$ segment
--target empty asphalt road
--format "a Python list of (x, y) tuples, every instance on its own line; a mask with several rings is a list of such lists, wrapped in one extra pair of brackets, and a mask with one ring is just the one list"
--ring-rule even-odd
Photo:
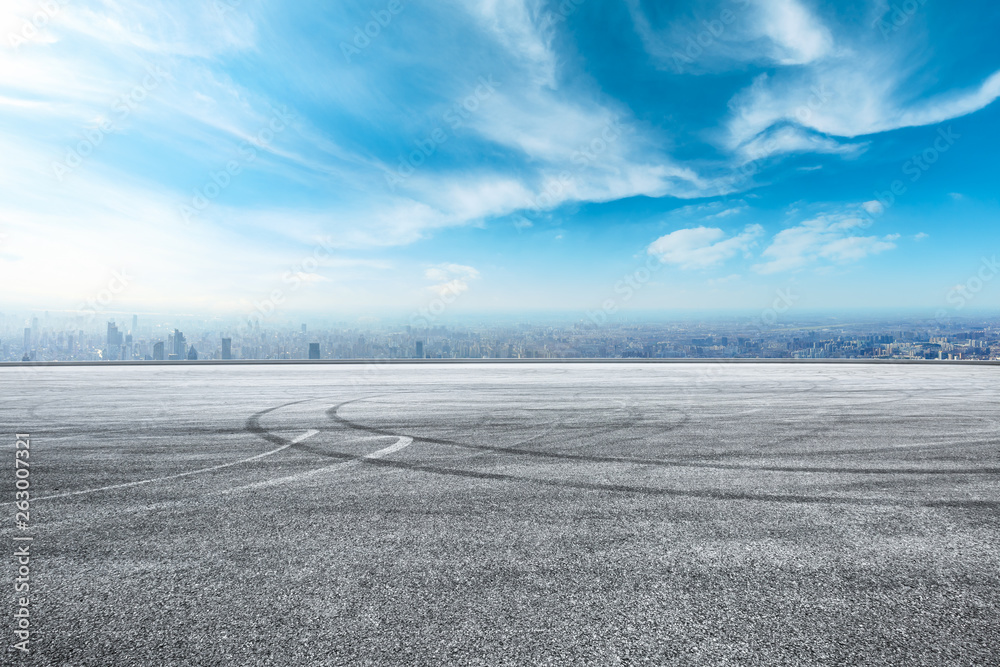
[[(604, 364), (517, 364), (0, 368), (0, 430), (7, 466), (0, 466), (10, 612), (3, 628), (9, 664), (70, 665), (494, 665), (545, 664), (1000, 665), (1000, 368), (968, 366), (833, 364)], [(15, 650), (14, 537), (31, 537), (31, 655)], [(30, 434), (30, 520), (25, 530), (14, 529), (17, 433)]]

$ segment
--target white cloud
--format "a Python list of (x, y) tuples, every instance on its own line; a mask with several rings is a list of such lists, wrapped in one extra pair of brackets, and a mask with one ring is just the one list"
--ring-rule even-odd
[(954, 90), (924, 99), (908, 80), (916, 67), (896, 58), (893, 51), (859, 48), (838, 53), (817, 63), (800, 68), (780, 69), (772, 74), (758, 76), (751, 86), (734, 96), (730, 104), (731, 116), (726, 125), (725, 145), (735, 151), (774, 129), (793, 124), (830, 138), (851, 138), (903, 128), (935, 124), (974, 112), (993, 102), (1000, 94), (1000, 71), (972, 90)]
[(913, 236), (915, 241), (920, 241), (929, 237), (929, 234), (928, 234), (924, 232), (920, 232)]
[[(484, 29), (485, 38), (492, 38), (509, 54), (507, 64), (494, 73), (497, 85), (464, 122), (466, 128), (489, 141), (521, 153), (533, 167), (520, 176), (525, 193), (503, 198), (512, 211), (522, 208), (549, 210), (569, 201), (604, 202), (638, 195), (690, 197), (701, 196), (709, 185), (695, 170), (679, 164), (662, 149), (667, 140), (646, 128), (639, 132), (628, 108), (609, 97), (598, 94), (585, 82), (574, 85), (558, 82), (559, 66), (564, 65), (554, 48), (555, 25), (541, 0), (489, 0), (463, 5)], [(440, 191), (441, 173), (430, 180), (407, 182), (413, 196), (420, 198)]]
[(437, 283), (426, 288), (438, 296), (458, 295), (468, 290), (470, 281), (479, 279), (480, 273), (474, 267), (456, 264), (441, 264), (425, 269), (425, 278)]
[(746, 205), (741, 205), (730, 208), (723, 209), (722, 211), (705, 216), (705, 220), (712, 219), (725, 218), (733, 215), (737, 215), (749, 209)]
[(912, 127), (935, 124), (954, 118), (960, 117), (979, 110), (996, 100), (1000, 95), (1000, 71), (996, 71), (975, 89), (946, 93), (935, 97), (924, 103), (905, 110), (898, 110), (896, 116), (887, 119), (883, 129), (894, 129), (900, 127)]
[(894, 238), (888, 236), (881, 239), (874, 237), (862, 237), (852, 236), (827, 243), (818, 249), (818, 254), (822, 257), (839, 262), (844, 262), (860, 260), (872, 254), (877, 254), (886, 250), (890, 250), (896, 247), (893, 242)]
[(748, 209), (745, 199), (731, 201), (713, 201), (705, 203), (693, 204), (674, 209), (670, 214), (672, 217), (693, 218), (700, 220), (706, 220), (726, 217), (740, 213)]
[(727, 238), (723, 229), (702, 227), (678, 230), (659, 238), (648, 247), (647, 253), (658, 256), (664, 262), (677, 265), (682, 269), (705, 268), (719, 264), (742, 252), (748, 251), (763, 232), (761, 225), (748, 225), (741, 234)]
[[(648, 14), (639, 0), (628, 0), (634, 25), (647, 51), (662, 67), (688, 73), (745, 71), (748, 63), (773, 65), (730, 100), (730, 114), (714, 141), (731, 156), (731, 169), (774, 155), (814, 153), (852, 157), (866, 148), (867, 143), (844, 140), (903, 128), (931, 125), (978, 111), (1000, 97), (1000, 70), (982, 80), (955, 84), (942, 92), (930, 90), (938, 79), (921, 75), (928, 62), (927, 50), (897, 34), (895, 43), (886, 44), (875, 29), (863, 30), (853, 23), (827, 26), (823, 20), (834, 17), (834, 12), (816, 13), (813, 3), (800, 0), (748, 0), (731, 3), (706, 0), (689, 14), (670, 6)], [(720, 177), (714, 181), (720, 192), (732, 192), (746, 187), (746, 179)]]
[(884, 207), (882, 203), (876, 200), (870, 200), (872, 201), (867, 201), (861, 204), (862, 208), (869, 213), (873, 215), (879, 215), (884, 211)]
[(882, 237), (854, 235), (854, 230), (864, 227), (864, 222), (856, 217), (844, 215), (828, 215), (818, 217), (782, 231), (774, 236), (771, 243), (761, 254), (765, 262), (754, 265), (753, 269), (760, 273), (767, 274), (804, 268), (824, 259), (839, 263), (851, 262), (895, 248), (894, 241), (900, 237), (895, 235)]
[(736, 2), (701, 1), (692, 15), (662, 7), (656, 13), (659, 19), (645, 12), (639, 0), (628, 0), (628, 7), (636, 30), (647, 52), (664, 67), (689, 72), (715, 71), (732, 68), (735, 64), (749, 61), (793, 65), (805, 64), (823, 57), (833, 48), (833, 40), (829, 31), (815, 15), (798, 0), (740, 0)]
[(320, 274), (313, 272), (306, 272), (301, 271), (295, 272), (292, 275), (302, 282), (307, 283), (329, 282), (330, 279)]
[(727, 283), (740, 280), (743, 277), (739, 274), (731, 274), (721, 278), (714, 278), (708, 280), (708, 284), (711, 286), (726, 284)]
[(792, 126), (785, 126), (775, 130), (764, 132), (743, 144), (738, 149), (745, 161), (759, 160), (774, 155), (801, 153), (818, 153), (847, 155), (856, 154), (864, 149), (867, 144), (859, 143), (842, 143), (830, 138)]
[(778, 63), (784, 65), (801, 65), (821, 58), (829, 53), (833, 45), (833, 40), (829, 31), (816, 17), (797, 0), (753, 0), (753, 4), (757, 7), (758, 30), (770, 39), (773, 45), (771, 56)]
[(551, 47), (552, 33), (548, 26), (542, 26), (538, 20), (542, 7), (540, 0), (482, 0), (463, 6), (477, 17), (483, 27), (497, 39), (510, 53), (524, 64), (531, 74), (532, 81), (536, 84), (552, 88), (556, 88), (556, 59)]

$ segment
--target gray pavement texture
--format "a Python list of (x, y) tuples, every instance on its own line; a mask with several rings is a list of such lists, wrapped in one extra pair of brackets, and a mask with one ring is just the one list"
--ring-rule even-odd
[[(1000, 665), (1000, 369), (970, 366), (679, 364), (467, 365), (0, 368), (0, 461), (0, 501), (10, 516), (0, 522), (4, 548), (13, 554), (14, 433), (31, 433), (31, 653), (27, 658), (13, 648), (12, 615), (3, 622), (5, 664), (92, 665)], [(5, 557), (10, 611), (15, 560)]]

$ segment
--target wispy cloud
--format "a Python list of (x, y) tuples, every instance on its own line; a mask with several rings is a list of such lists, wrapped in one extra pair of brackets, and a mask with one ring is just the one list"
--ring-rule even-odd
[[(539, 0), (409, 3), (349, 62), (339, 47), (371, 20), (371, 5), (353, 0), (278, 5), (257, 0), (211, 2), (75, 0), (58, 3), (60, 9), (29, 41), (0, 50), (0, 177), (0, 221), (7, 236), (0, 258), (0, 279), (21, 302), (77, 301), (126, 259), (140, 268), (126, 298), (205, 307), (251, 304), (289, 275), (320, 303), (420, 301), (429, 287), (413, 273), (432, 254), (486, 267), (481, 235), (492, 234), (489, 252), (534, 238), (563, 249), (605, 233), (607, 257), (632, 257), (637, 246), (679, 268), (714, 268), (767, 244), (755, 267), (762, 274), (822, 264), (841, 266), (894, 248), (897, 238), (838, 227), (834, 215), (779, 231), (770, 213), (803, 196), (786, 184), (826, 175), (830, 192), (840, 189), (839, 173), (900, 151), (900, 163), (916, 150), (897, 128), (938, 122), (982, 109), (1000, 95), (1000, 65), (988, 49), (957, 46), (916, 28), (920, 17), (888, 39), (872, 26), (858, 28), (886, 7), (855, 10), (810, 0), (713, 0), (670, 3), (578, 3), (567, 21), (556, 19), (561, 6)], [(464, 264), (430, 278), (430, 289), (468, 289), (479, 273)], [(0, 18), (5, 35), (32, 21), (39, 3), (17, 0)], [(331, 251), (313, 268), (298, 266), (318, 245)], [(54, 166), (84, 153), (79, 165), (58, 177)], [(179, 212), (198, 198), (208, 203), (187, 220)], [(872, 198), (845, 181), (845, 200)], [(270, 124), (279, 109), (290, 118), (277, 133)], [(392, 188), (385, 178), (402, 167), (409, 174)], [(862, 205), (872, 216), (886, 212), (874, 199)], [(986, 200), (968, 180), (968, 201)], [(567, 279), (581, 269), (560, 258)], [(608, 48), (607, 30), (627, 48)]]
[(441, 264), (425, 269), (425, 278), (436, 283), (427, 287), (428, 290), (438, 296), (459, 295), (468, 290), (470, 282), (480, 278), (479, 271), (470, 266), (455, 264)]
[(770, 39), (772, 46), (771, 57), (780, 65), (800, 65), (812, 62), (826, 56), (833, 49), (833, 39), (828, 29), (798, 0), (751, 0), (751, 4), (756, 7), (756, 29)]
[(647, 252), (660, 258), (663, 262), (676, 265), (683, 269), (702, 269), (718, 265), (740, 253), (749, 250), (764, 231), (760, 225), (748, 225), (743, 232), (733, 236), (727, 236), (724, 230), (717, 228), (701, 227), (677, 230), (659, 238), (648, 247)]
[(837, 263), (843, 263), (860, 260), (868, 256), (894, 249), (898, 235), (889, 235), (882, 237), (856, 235), (857, 231), (864, 228), (864, 221), (854, 216), (843, 214), (820, 216), (778, 232), (760, 255), (765, 261), (752, 266), (755, 271), (764, 274), (796, 270), (815, 265), (817, 261), (825, 260)]

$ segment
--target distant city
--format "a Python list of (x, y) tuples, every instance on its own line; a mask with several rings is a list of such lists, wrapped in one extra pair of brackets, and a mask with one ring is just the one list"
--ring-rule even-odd
[(415, 359), (694, 358), (920, 359), (965, 360), (1000, 360), (1000, 318), (937, 320), (854, 321), (824, 317), (777, 323), (734, 318), (684, 321), (599, 321), (585, 318), (555, 322), (463, 323), (432, 325), (335, 323), (313, 327), (307, 322), (292, 326), (263, 326), (260, 321), (225, 325), (216, 320), (184, 319), (183, 325), (171, 323), (161, 316), (114, 317), (84, 323), (78, 318), (54, 318), (46, 314), (27, 319), (0, 315), (0, 362), (102, 361)]

